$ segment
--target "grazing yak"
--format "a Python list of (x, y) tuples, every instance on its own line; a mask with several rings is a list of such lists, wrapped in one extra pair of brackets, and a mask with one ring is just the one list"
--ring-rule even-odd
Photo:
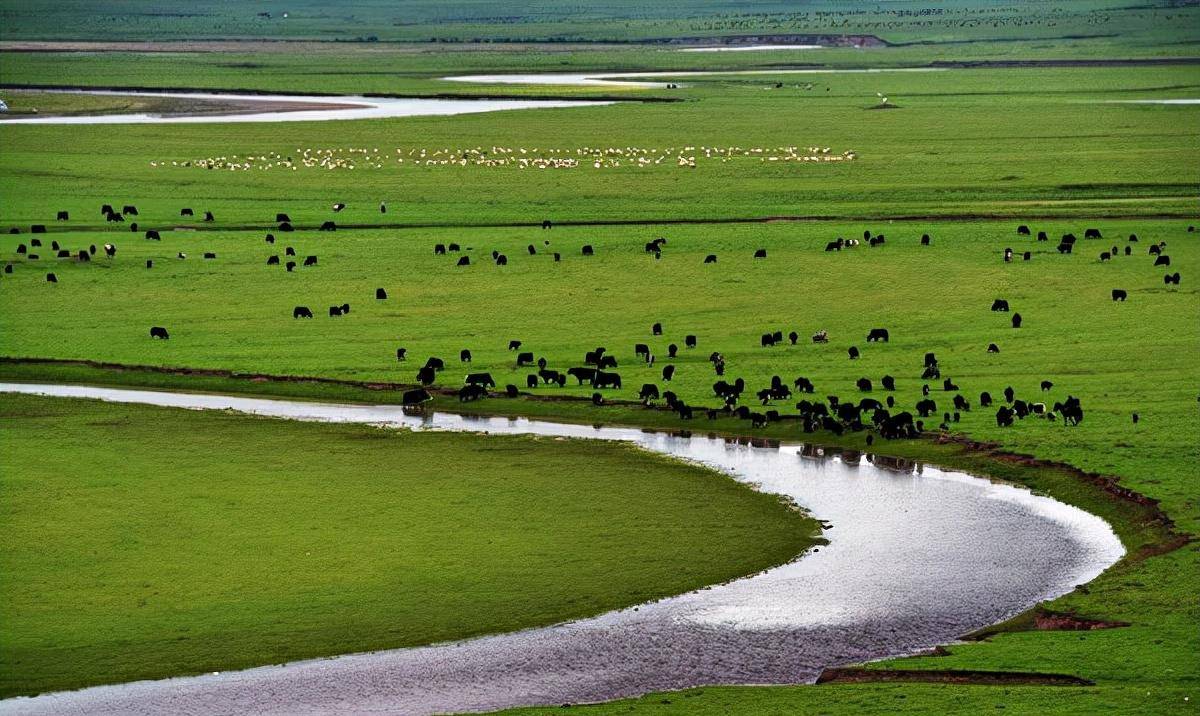
[(136, 207), (132, 205), (124, 205), (121, 213), (127, 215), (138, 216), (138, 211)]
[(802, 392), (812, 394), (815, 388), (812, 382), (807, 377), (797, 377), (793, 384), (797, 392)]
[(57, 276), (53, 273), (48, 273), (46, 276), (46, 281), (52, 283), (57, 283)]
[(437, 357), (429, 357), (424, 366), (436, 371), (441, 371), (445, 369), (444, 361)]
[(205, 222), (214, 222), (215, 218), (212, 211), (205, 211), (205, 216), (203, 220)]
[(61, 210), (57, 211), (56, 220), (63, 221), (69, 220), (69, 212)]
[(458, 394), (460, 402), (466, 402), (476, 400), (487, 396), (487, 390), (484, 386), (476, 384), (468, 384), (459, 389)]
[(375, 298), (378, 300), (384, 300), (388, 298), (385, 288), (377, 288), (375, 291)]
[(182, 217), (186, 216), (191, 217), (189, 216), (194, 216), (194, 212), (192, 208), (185, 207), (180, 210), (180, 216)]
[(696, 348), (697, 346), (697, 337), (694, 335), (685, 335), (685, 347), (689, 349)]
[(275, 218), (275, 223), (291, 222), (290, 216), (286, 213), (276, 213)]
[(460, 351), (460, 362), (472, 362), (472, 355), (470, 349), (464, 349)]
[(823, 329), (812, 335), (811, 339), (813, 343), (828, 343), (828, 334), (826, 330)]
[(103, 246), (104, 251), (107, 258), (111, 258), (115, 256), (116, 250), (115, 245), (106, 242)]
[(535, 359), (534, 352), (521, 352), (517, 354), (516, 363), (516, 367), (524, 367), (533, 363)]
[(336, 226), (335, 222), (331, 221), (326, 221), (321, 224), (318, 230), (325, 232), (329, 232), (336, 231)]
[(621, 378), (619, 374), (612, 372), (597, 371), (593, 383), (594, 388), (611, 388), (622, 389)]
[(1031, 234), (1029, 227), (1026, 225), (1019, 225), (1017, 228), (1017, 234), (1027, 236)]
[(161, 241), (161, 237), (159, 231), (155, 230), (147, 230), (144, 235), (146, 240), (152, 240)]
[(661, 323), (654, 323), (652, 327), (652, 335), (657, 336), (662, 335), (663, 329)]
[(468, 256), (461, 256), (457, 262), (457, 266), (466, 266), (470, 265), (470, 260)]
[(203, 254), (203, 258), (206, 259), (216, 259), (217, 257), (215, 252), (204, 252)]
[(508, 344), (508, 351), (514, 351), (519, 350), (523, 342), (519, 340), (510, 340)]
[(859, 348), (852, 346), (848, 350), (848, 355), (851, 360), (859, 359), (860, 355)]
[(992, 398), (989, 392), (985, 391), (980, 393), (979, 404), (983, 407), (990, 407), (992, 404)]
[(491, 388), (495, 388), (496, 384), (490, 373), (476, 373), (468, 374), (465, 379), (465, 382), (470, 385), (479, 385)]
[(431, 395), (426, 389), (415, 389), (403, 392), (401, 400), (404, 406), (416, 406), (433, 400)]
[(586, 256), (590, 256), (594, 255), (594, 250), (592, 245), (583, 245), (582, 250), (582, 255)]
[(765, 248), (760, 248), (755, 251), (754, 256), (755, 259), (765, 259), (767, 256), (767, 252)]
[(713, 254), (710, 254), (705, 257), (704, 262), (706, 264), (711, 264), (717, 262), (717, 255)]
[(1022, 322), (1022, 318), (1020, 313), (1014, 313), (1012, 316), (1012, 326), (1015, 330), (1021, 328)]
[(577, 384), (581, 385), (585, 383), (594, 384), (598, 370), (593, 368), (581, 367), (572, 367), (567, 370), (567, 374), (577, 379)]
[(146, 262), (145, 266), (148, 270), (149, 269), (153, 267), (153, 260), (148, 259)]
[(1162, 266), (1170, 266), (1170, 257), (1164, 254), (1156, 257), (1154, 264), (1155, 267)]
[(889, 331), (884, 328), (874, 328), (869, 331), (867, 338), (867, 342), (876, 342), (880, 341), (885, 342), (889, 342)]
[(291, 246), (287, 246), (285, 249), (285, 256), (295, 256), (295, 249)]
[(1008, 312), (1010, 309), (1008, 301), (1005, 299), (995, 299), (991, 307), (991, 311), (996, 312)]
[(678, 351), (678, 344), (672, 343), (668, 345), (668, 358), (676, 358)]
[(432, 385), (436, 379), (436, 371), (432, 368), (427, 366), (420, 369), (417, 374), (417, 381), (423, 386)]
[(404, 346), (396, 349), (396, 355), (397, 361), (406, 361), (407, 354), (407, 350)]
[(672, 379), (676, 368), (672, 365), (665, 365), (662, 370), (662, 379), (667, 382), (670, 382)]
[(1111, 292), (1111, 297), (1114, 302), (1119, 301), (1124, 302), (1127, 297), (1127, 291), (1120, 289), (1113, 289)]
[(166, 327), (154, 326), (150, 328), (149, 332), (151, 339), (160, 338), (164, 340), (170, 339)]
[(1180, 272), (1175, 272), (1177, 273), (1164, 275), (1164, 284), (1169, 285), (1173, 284), (1178, 286), (1180, 282)]
[(287, 272), (293, 272), (297, 264), (293, 261), (287, 261), (285, 267)]
[(506, 397), (511, 398), (517, 398), (519, 395), (519, 390), (517, 386), (513, 384), (507, 384), (505, 388), (505, 393)]
[(881, 384), (884, 390), (891, 391), (895, 391), (895, 380), (893, 376), (889, 375), (884, 375), (881, 380)]
[(497, 254), (494, 260), (496, 265), (501, 266), (506, 266), (508, 262), (507, 256), (503, 254)]
[(872, 383), (867, 377), (863, 377), (857, 380), (856, 385), (859, 390), (863, 392), (872, 392)]
[(313, 318), (313, 313), (307, 306), (296, 306), (293, 311), (293, 318)]
[(650, 357), (650, 350), (648, 345), (643, 343), (636, 343), (634, 349), (635, 357), (640, 357), (648, 361)]
[(987, 353), (992, 354), (997, 354), (1001, 351), (996, 343), (989, 343), (987, 347)]
[(294, 228), (290, 222), (282, 222), (278, 225), (278, 229), (282, 232), (293, 232)]
[(641, 388), (638, 395), (639, 399), (644, 403), (647, 403), (652, 400), (656, 400), (660, 398), (659, 388), (655, 384), (645, 383)]
[(1086, 239), (1099, 239), (1103, 237), (1100, 230), (1093, 228), (1089, 228), (1085, 230), (1084, 237)]
[(307, 255), (303, 262), (303, 266), (313, 266), (317, 265), (318, 261), (318, 257), (315, 255)]

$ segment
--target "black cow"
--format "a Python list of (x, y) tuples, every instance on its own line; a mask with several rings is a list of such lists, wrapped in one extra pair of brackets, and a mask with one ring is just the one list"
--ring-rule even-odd
[(121, 213), (127, 215), (131, 215), (138, 216), (138, 211), (136, 207), (132, 205), (124, 205)]
[(1085, 230), (1084, 237), (1086, 239), (1099, 239), (1103, 237), (1100, 230), (1093, 228), (1089, 228)]
[(774, 346), (776, 342), (773, 333), (763, 333), (760, 338), (760, 343), (762, 347), (767, 347)]
[(603, 355), (600, 356), (597, 364), (599, 369), (615, 368), (619, 366), (615, 357), (610, 355)]
[(662, 323), (655, 323), (652, 327), (652, 335), (658, 336), (662, 334)]
[(1008, 312), (1010, 309), (1008, 301), (1005, 299), (995, 299), (990, 309), (995, 312)]
[(1164, 284), (1170, 285), (1172, 284), (1179, 285), (1180, 281), (1180, 274), (1181, 273), (1177, 272), (1173, 274), (1164, 275)]
[(567, 374), (577, 379), (579, 386), (586, 382), (593, 385), (598, 371), (596, 369), (583, 367), (574, 367), (567, 370)]
[(1161, 254), (1161, 247), (1157, 245), (1153, 244), (1148, 248), (1148, 255), (1156, 255), (1156, 256)]
[(840, 251), (844, 243), (842, 239), (838, 239), (837, 241), (828, 242), (826, 245), (824, 250), (827, 252)]
[(293, 261), (287, 261), (285, 267), (287, 272), (293, 272), (294, 268), (296, 267), (296, 263)]
[(424, 389), (416, 389), (407, 391), (402, 394), (402, 404), (406, 406), (412, 406), (419, 405), (432, 400), (431, 394)]
[(155, 230), (147, 230), (144, 235), (146, 240), (156, 240), (161, 241), (161, 237), (159, 231)]
[(407, 354), (407, 350), (404, 346), (396, 349), (396, 357), (398, 361), (406, 361)]
[(593, 383), (594, 388), (614, 388), (619, 389), (622, 387), (620, 374), (609, 372), (597, 371)]
[(1039, 231), (1037, 235), (1037, 241), (1048, 241), (1048, 237), (1047, 232), (1043, 231)]
[(990, 343), (987, 347), (987, 353), (992, 354), (997, 354), (1001, 351), (996, 343)]
[(289, 246), (285, 247), (285, 255), (288, 256), (296, 256), (295, 251), (293, 247)]
[(895, 380), (893, 376), (889, 375), (884, 375), (881, 380), (881, 384), (884, 390), (893, 391), (895, 390)]
[(670, 382), (672, 379), (676, 368), (672, 365), (665, 365), (662, 370), (662, 379), (667, 382)]
[(1031, 234), (1029, 227), (1026, 225), (1019, 225), (1017, 228), (1017, 235), (1023, 235), (1027, 236)]
[(458, 397), (461, 403), (475, 400), (486, 397), (487, 390), (483, 386), (471, 384), (461, 387), (458, 392)]
[(1020, 313), (1014, 313), (1012, 316), (1012, 327), (1015, 329), (1019, 329), (1022, 324), (1022, 318)]
[(706, 264), (717, 263), (717, 255), (713, 254), (710, 254), (705, 257), (704, 262)]
[(452, 242), (447, 245), (447, 252), (460, 252), (460, 245)]
[(1073, 249), (1072, 244), (1067, 243), (1063, 242), (1058, 245), (1057, 249), (1060, 254), (1071, 254)]
[(828, 336), (827, 331), (823, 329), (812, 335), (811, 339), (814, 344), (819, 343), (828, 343)]
[(594, 255), (594, 248), (590, 245), (584, 245), (582, 248), (582, 255), (586, 256), (590, 256)]
[(275, 216), (275, 223), (291, 222), (290, 216), (286, 213), (277, 213)]
[(465, 381), (468, 384), (477, 384), (492, 388), (496, 387), (496, 384), (490, 373), (475, 373), (467, 375)]
[(668, 358), (676, 358), (678, 350), (678, 345), (674, 343), (668, 344)]
[(1053, 387), (1053, 382), (1046, 380), (1040, 382), (1040, 387), (1043, 392), (1049, 392)]
[(1127, 297), (1127, 293), (1125, 290), (1117, 289), (1113, 289), (1111, 292), (1112, 299), (1114, 302), (1118, 300), (1124, 302)]
[(527, 250), (530, 256), (531, 255), (536, 255), (536, 248), (531, 244), (527, 246)]
[(697, 337), (694, 335), (685, 335), (685, 347), (689, 349), (696, 348), (697, 346)]
[(532, 374), (528, 375), (526, 379), (527, 387), (532, 389), (537, 388), (539, 384), (538, 377)]
[(187, 216), (194, 216), (193, 208), (185, 208), (180, 209), (180, 217)]
[(660, 395), (658, 387), (654, 384), (646, 383), (641, 388), (639, 392), (639, 399), (646, 403), (650, 401), (659, 399)]
[(217, 257), (215, 253), (213, 252), (204, 252), (203, 257), (205, 259), (216, 259)]
[(1154, 264), (1155, 267), (1160, 266), (1170, 266), (1170, 257), (1164, 254), (1156, 257)]
[(523, 342), (519, 340), (510, 340), (508, 344), (508, 350), (510, 351), (519, 350)]
[(533, 352), (522, 352), (517, 355), (516, 363), (517, 367), (523, 367), (533, 363), (535, 358)]
[(87, 262), (91, 260), (91, 254), (89, 254), (87, 250), (80, 250), (77, 256), (78, 260), (82, 262)]
[(880, 341), (885, 342), (889, 342), (889, 333), (887, 329), (881, 328), (875, 328), (870, 330), (866, 340), (869, 342), (876, 342)]
[(985, 391), (981, 392), (979, 400), (981, 407), (990, 407), (992, 403), (992, 398), (989, 392)]
[(106, 257), (110, 258), (114, 257), (116, 252), (116, 246), (110, 243), (104, 243), (103, 247)]
[(303, 262), (303, 266), (313, 266), (317, 265), (318, 261), (318, 257), (315, 255), (307, 255)]
[(959, 386), (953, 383), (950, 378), (946, 378), (943, 382), (943, 390), (948, 392), (953, 391), (959, 390)]
[(869, 239), (869, 246), (874, 247), (885, 243), (885, 237), (881, 235)]
[(332, 205), (332, 209), (335, 213), (339, 213), (346, 207), (346, 203), (338, 202)]
[(170, 338), (166, 328), (158, 326), (152, 326), (149, 332), (151, 339), (160, 338), (166, 340)]
[(998, 427), (1011, 427), (1013, 424), (1014, 411), (1007, 406), (1001, 406), (996, 413), (996, 422)]
[(343, 313), (340, 306), (330, 306), (328, 310), (328, 314), (330, 317), (334, 317), (343, 315)]
[(852, 346), (848, 350), (848, 355), (851, 360), (859, 359), (860, 355), (859, 348)]
[(814, 392), (814, 387), (811, 381), (805, 377), (797, 377), (794, 382), (794, 386), (798, 392), (802, 392), (810, 394)]
[(375, 291), (375, 298), (378, 300), (384, 300), (388, 298), (385, 288), (377, 288)]
[(27, 254), (28, 250), (25, 244), (22, 243), (17, 246), (16, 253), (20, 255)]
[(1100, 253), (1099, 257), (1099, 261), (1102, 262), (1110, 260), (1112, 258), (1112, 254), (1107, 251)]
[(754, 253), (753, 258), (758, 259), (765, 259), (767, 256), (767, 252), (765, 248), (758, 248)]
[(497, 254), (495, 258), (495, 264), (499, 266), (506, 266), (508, 262), (506, 255), (502, 254)]
[(302, 306), (296, 306), (293, 311), (293, 318), (313, 318), (313, 313), (308, 307)]
[(56, 216), (56, 220), (63, 221), (69, 220), (69, 215), (68, 211), (63, 211), (58, 211)]
[(466, 349), (460, 350), (460, 362), (472, 362), (472, 356), (470, 350)]
[(120, 214), (114, 213), (110, 213), (106, 215), (106, 222), (113, 223), (119, 223), (124, 221), (124, 217)]
[(443, 360), (437, 357), (429, 357), (424, 366), (440, 372), (445, 366)]
[(858, 389), (863, 392), (872, 392), (872, 382), (867, 378), (864, 377), (859, 379), (856, 383)]
[(427, 366), (419, 369), (417, 376), (417, 381), (424, 386), (432, 385), (436, 379), (436, 371), (432, 368)]
[(915, 406), (920, 417), (925, 418), (937, 412), (936, 401), (926, 398), (917, 402)]
[(929, 234), (923, 234), (921, 238), (921, 245), (926, 246), (930, 245), (931, 241)]
[(555, 370), (542, 369), (538, 371), (538, 377), (539, 375), (545, 384), (556, 383), (561, 387), (565, 386), (566, 376)]
[(46, 281), (52, 283), (57, 283), (57, 276), (53, 273), (48, 273), (46, 276)]
[(324, 221), (319, 228), (319, 231), (325, 231), (329, 232), (336, 231), (336, 226), (335, 222), (331, 221)]
[(470, 264), (470, 260), (468, 256), (461, 256), (457, 262), (457, 266), (467, 266)]
[(641, 357), (648, 361), (650, 357), (650, 350), (647, 344), (637, 343), (634, 348), (635, 357)]
[(955, 395), (953, 399), (954, 406), (957, 411), (970, 411), (970, 405), (962, 395)]

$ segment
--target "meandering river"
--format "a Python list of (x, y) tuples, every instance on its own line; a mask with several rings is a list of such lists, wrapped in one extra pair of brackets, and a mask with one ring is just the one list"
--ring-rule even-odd
[(453, 643), (313, 660), (226, 673), (109, 686), (0, 701), (0, 714), (426, 714), (603, 700), (700, 685), (807, 683), (825, 667), (924, 650), (1006, 618), (1091, 580), (1123, 555), (1122, 545), (1109, 526), (1097, 516), (1018, 487), (933, 468), (847, 454), (827, 456), (799, 444), (752, 446), (743, 441), (512, 418), (474, 417), (442, 413), (412, 416), (397, 406), (335, 404), (89, 387), (8, 383), (0, 390), (192, 409), (221, 409), (294, 420), (365, 423), (392, 428), (522, 434), (621, 441), (716, 468), (755, 488), (788, 496), (824, 522), (829, 543), (788, 564), (722, 585), (575, 622)]

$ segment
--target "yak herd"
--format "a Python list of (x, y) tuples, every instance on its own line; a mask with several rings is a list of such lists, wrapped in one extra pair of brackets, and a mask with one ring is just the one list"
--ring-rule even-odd
[[(913, 369), (923, 382), (920, 397), (909, 411), (897, 406), (895, 376), (882, 375), (877, 386), (887, 394), (882, 401), (870, 395), (848, 400), (832, 394), (822, 399), (813, 397), (817, 387), (805, 375), (786, 381), (776, 374), (762, 389), (751, 390), (743, 378), (726, 379), (727, 361), (720, 351), (711, 351), (708, 357), (715, 381), (710, 387), (714, 405), (688, 405), (673, 391), (652, 383), (643, 383), (637, 393), (638, 401), (649, 408), (660, 404), (686, 421), (701, 413), (709, 419), (732, 415), (758, 427), (780, 422), (795, 422), (805, 434), (825, 430), (836, 433), (867, 431), (887, 439), (916, 437), (926, 430), (926, 420), (937, 421), (939, 429), (946, 430), (973, 406), (953, 379), (942, 376), (942, 366), (933, 351), (926, 353), (923, 364)], [(583, 352), (581, 364), (553, 369), (545, 357), (538, 358), (518, 340), (509, 340), (507, 347), (515, 356), (515, 368), (534, 369), (524, 380), (527, 391), (549, 386), (589, 385), (595, 406), (609, 402), (600, 391), (624, 389), (616, 355), (602, 346)], [(1084, 419), (1080, 400), (1074, 396), (1047, 405), (1045, 401), (1019, 398), (1011, 386), (1004, 389), (994, 417), (998, 426), (1007, 427), (1030, 416), (1077, 426)], [(416, 407), (433, 399), (430, 390), (446, 367), (443, 359), (430, 356), (414, 376), (420, 387), (402, 392), (402, 403)], [(497, 385), (490, 372), (468, 373), (457, 395), (464, 402), (486, 398)], [(862, 240), (838, 238), (825, 246), (826, 251), (850, 250), (864, 243), (871, 248), (886, 244), (885, 236), (865, 231)], [(773, 330), (761, 333), (760, 348), (798, 344), (798, 331)], [(98, 252), (95, 244), (74, 253), (53, 241), (50, 247), (57, 257), (87, 262)], [(652, 367), (657, 360), (649, 342), (638, 342), (632, 346), (631, 359)], [(107, 222), (123, 222), (125, 216), (138, 216), (137, 206), (125, 205), (119, 212), (107, 203), (100, 209)], [(1011, 310), (1008, 299), (996, 298), (990, 311), (1008, 313), (1014, 330), (1023, 326), (1021, 314)], [(1139, 238), (1131, 233), (1123, 253), (1115, 245), (1099, 254), (1101, 263), (1132, 254), (1132, 246)], [(1163, 241), (1148, 247), (1155, 266), (1171, 266)], [(873, 327), (865, 335), (865, 343), (888, 343), (892, 336), (886, 327)], [(17, 254), (30, 261), (39, 259), (31, 250), (43, 246), (39, 237), (17, 246)], [(644, 251), (660, 259), (668, 240), (661, 237), (645, 244)], [(860, 394), (874, 394), (877, 382), (864, 375), (853, 383)], [(1075, 250), (1076, 236), (1063, 234), (1057, 250), (1067, 255)], [(462, 253), (458, 243), (438, 244), (433, 248), (436, 256)], [(296, 305), (292, 313), (293, 319), (313, 319), (314, 313), (308, 306)], [(275, 218), (281, 232), (294, 231), (289, 215), (280, 212)], [(995, 402), (991, 394), (982, 390), (974, 404), (990, 410)], [(328, 307), (330, 318), (350, 314), (349, 302)], [(671, 384), (677, 374), (674, 364), (661, 367), (662, 383)], [(169, 340), (168, 328), (156, 325), (149, 330), (150, 339)], [(694, 333), (683, 336), (684, 351), (698, 348), (699, 340)], [(680, 346), (672, 341), (665, 346), (668, 361), (678, 358)], [(796, 398), (795, 412), (782, 412), (774, 404)], [(822, 330), (810, 336), (813, 344), (829, 343), (828, 331)], [(1112, 300), (1123, 302), (1129, 297), (1125, 289), (1111, 289)], [(508, 256), (493, 250), (492, 259), (499, 266), (507, 265)], [(463, 348), (458, 355), (461, 364), (472, 363), (471, 350)], [(522, 393), (516, 384), (508, 384), (503, 393), (516, 398)], [(649, 327), (652, 338), (664, 336), (661, 321)], [(1088, 228), (1083, 239), (1102, 240), (1100, 230)], [(111, 260), (116, 254), (116, 245), (104, 243), (104, 255)], [(1165, 274), (1164, 284), (1179, 285), (1180, 274)], [(948, 409), (939, 410), (934, 391), (941, 391)], [(158, 230), (146, 230), (145, 240), (161, 241)], [(846, 350), (851, 361), (862, 356), (857, 345)], [(1017, 236), (1033, 236), (1027, 224), (1017, 227)], [(31, 225), (30, 234), (46, 234), (46, 225)], [(580, 248), (582, 256), (595, 256), (594, 246), (585, 245)], [(317, 255), (305, 257), (303, 267), (317, 266)], [(374, 289), (375, 300), (388, 300), (383, 287)], [(407, 361), (407, 348), (396, 349), (396, 360)], [(766, 248), (753, 251), (753, 259), (767, 259)], [(278, 254), (267, 257), (267, 266), (282, 264)], [(1006, 247), (1003, 261), (1011, 262), (1017, 252)], [(336, 231), (335, 222), (325, 221), (319, 230)], [(460, 255), (456, 265), (470, 266), (469, 257)], [(69, 221), (68, 211), (58, 211), (56, 220)], [(1042, 380), (1041, 392), (1049, 392), (1054, 384)], [(997, 343), (987, 345), (988, 353), (1000, 353)], [(1038, 231), (1036, 241), (1049, 241), (1045, 231)], [(283, 256), (296, 257), (295, 250), (288, 245)], [(715, 263), (718, 256), (709, 253), (703, 263)], [(932, 243), (927, 233), (919, 241), (925, 247)], [(295, 270), (295, 260), (283, 264), (288, 272)], [(183, 208), (180, 216), (194, 216), (192, 208)], [(538, 248), (530, 243), (527, 254), (536, 256)], [(46, 280), (57, 284), (57, 275), (48, 272)], [(212, 211), (205, 211), (205, 222), (214, 221)], [(276, 237), (268, 232), (266, 242), (273, 245)], [(216, 253), (204, 252), (205, 259), (216, 259)], [(542, 229), (551, 229), (552, 223), (544, 220)], [(553, 261), (561, 261), (561, 253), (554, 252)], [(1023, 252), (1024, 261), (1031, 259), (1031, 252)], [(13, 273), (10, 261), (3, 272)], [(335, 213), (346, 207), (335, 203)]]

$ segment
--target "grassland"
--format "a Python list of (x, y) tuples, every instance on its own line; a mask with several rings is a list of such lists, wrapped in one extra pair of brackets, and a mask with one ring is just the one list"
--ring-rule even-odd
[(4, 619), (0, 622), (0, 696), (276, 663), (299, 658), (430, 643), (557, 622), (685, 591), (787, 561), (807, 546), (816, 526), (804, 516), (719, 474), (628, 448), (589, 442), (402, 432), (365, 427), (302, 424), (240, 416), (22, 396), (0, 396), (0, 445), (7, 467), (0, 472)]
[[(118, 256), (82, 265), (43, 258), (35, 266), (13, 253), (28, 234), (0, 238), (0, 256), (16, 263), (0, 278), (0, 354), (409, 383), (430, 354), (452, 364), (440, 380), (455, 387), (466, 369), (452, 363), (461, 347), (474, 353), (471, 369), (524, 385), (504, 346), (512, 337), (560, 368), (578, 364), (584, 351), (605, 344), (619, 359), (628, 401), (643, 381), (664, 384), (632, 357), (633, 342), (650, 342), (663, 363), (680, 369), (670, 387), (690, 403), (715, 404), (706, 356), (719, 349), (730, 369), (757, 389), (774, 376), (808, 375), (820, 394), (858, 397), (854, 381), (897, 376), (897, 402), (915, 402), (924, 351), (933, 350), (973, 404), (981, 390), (1049, 400), (1082, 397), (1087, 417), (1076, 429), (1029, 419), (1010, 429), (997, 428), (989, 412), (967, 412), (947, 433), (951, 440), (987, 440), (1003, 449), (1118, 477), (1122, 485), (1158, 500), (1173, 526), (1070, 475), (1026, 467), (932, 440), (885, 444), (880, 452), (932, 460), (1029, 484), (1110, 520), (1130, 550), (1131, 558), (1086, 587), (1048, 606), (1059, 611), (1130, 622), (1132, 627), (1094, 632), (1017, 631), (949, 649), (950, 656), (892, 661), (875, 667), (1062, 672), (1085, 676), (1098, 684), (1064, 693), (1045, 688), (836, 684), (798, 689), (717, 689), (654, 696), (593, 710), (664, 712), (919, 712), (1007, 707), (1021, 712), (1169, 712), (1196, 698), (1198, 551), (1193, 543), (1167, 552), (1171, 530), (1194, 535), (1200, 520), (1193, 494), (1200, 449), (1194, 108), (1106, 103), (1103, 100), (1197, 97), (1196, 66), (973, 69), (922, 74), (722, 77), (640, 95), (683, 100), (666, 103), (363, 123), (222, 127), (0, 127), (0, 223), (52, 223), (49, 236), (74, 249), (115, 239)], [(0, 80), (9, 82), (416, 94), (496, 91), (494, 87), (449, 86), (436, 77), (470, 70), (761, 66), (796, 56), (698, 58), (689, 54), (619, 49), (554, 52), (333, 50), (298, 61), (276, 54), (80, 54), (6, 56)], [(389, 164), (384, 169), (223, 171), (149, 164), (315, 148), (825, 146), (858, 153), (853, 163), (810, 165), (751, 160), (591, 171)], [(1148, 37), (1070, 50), (1071, 41), (821, 52), (828, 64), (927, 64), (931, 59), (1006, 55), (1016, 59), (1104, 56), (1112, 58), (1184, 52)], [(49, 365), (0, 365), (0, 376), (386, 401), (390, 394), (322, 384), (254, 382)], [(471, 405), (474, 411), (748, 432), (732, 420), (681, 424), (669, 413), (628, 405), (494, 399)], [(137, 203), (143, 228), (164, 229), (162, 244), (99, 225), (99, 203)], [(1059, 256), (1051, 243), (1016, 237), (1014, 227), (1105, 236)], [(766, 330), (829, 331), (832, 343), (763, 349), (757, 337)], [(289, 274), (265, 265), (265, 257), (293, 244), (300, 255), (319, 254), (320, 265)], [(868, 230), (888, 236), (885, 246), (826, 254), (826, 241)], [(1179, 289), (1164, 285), (1146, 252), (1150, 242), (1166, 241)], [(217, 223), (175, 232), (181, 206), (217, 212)], [(997, 297), (1007, 298), (1026, 320), (1019, 332), (987, 307)], [(276, 211), (287, 211), (302, 228), (262, 243)], [(461, 242), (475, 266), (432, 255), (433, 243)], [(653, 223), (781, 216), (807, 221), (734, 224)], [(696, 333), (701, 345), (667, 361), (665, 343)], [(893, 341), (867, 347), (867, 329), (888, 326)], [(325, 318), (324, 307), (349, 301), (355, 309), (345, 318)], [(303, 303), (319, 313), (313, 321), (292, 321), (290, 308)], [(657, 235), (669, 240), (661, 261), (642, 250)], [(1004, 247), (1033, 251), (1031, 262), (1000, 260)], [(872, 113), (881, 90), (902, 108)], [(538, 394), (587, 396), (587, 388), (537, 389)], [(348, 228), (326, 235), (311, 229), (325, 218)], [(170, 342), (150, 342), (150, 325), (170, 328)], [(815, 438), (863, 448), (862, 436)], [(759, 434), (799, 439), (785, 424)], [(490, 250), (504, 251), (511, 263), (494, 267)], [(1116, 244), (1122, 251), (1111, 263), (1097, 254)], [(56, 209), (70, 209), (72, 221), (50, 222)], [(650, 339), (649, 324), (664, 322), (663, 339)], [(1129, 301), (1113, 304), (1112, 288), (1129, 290)], [(544, 217), (560, 223), (550, 232), (532, 227)], [(393, 359), (397, 346), (410, 350), (408, 364)], [(592, 243), (598, 255), (584, 260), (578, 247)], [(846, 359), (845, 348), (864, 348), (862, 360)], [(332, 201), (347, 201), (346, 212), (330, 214)], [(375, 287), (387, 287), (388, 301), (375, 302)], [(59, 284), (44, 283), (44, 272), (58, 272)]]

